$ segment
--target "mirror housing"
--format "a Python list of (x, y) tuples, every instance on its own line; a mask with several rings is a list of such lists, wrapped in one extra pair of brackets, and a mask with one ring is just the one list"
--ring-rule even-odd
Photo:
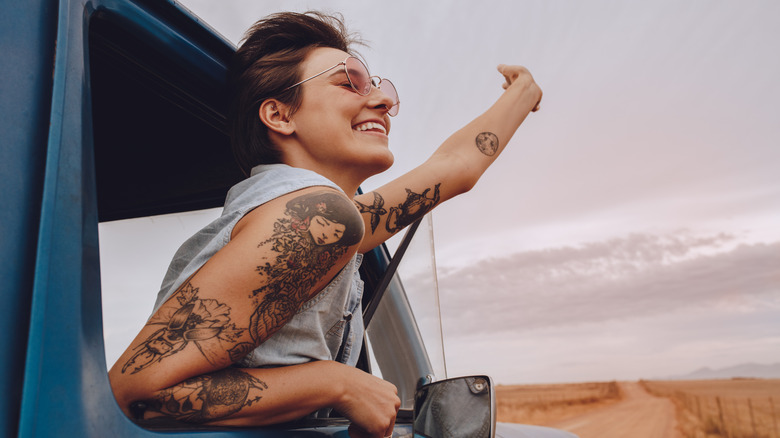
[(493, 381), (489, 376), (479, 375), (448, 379), (423, 385), (415, 392), (414, 415), (414, 437), (435, 438), (494, 438), (496, 421), (496, 405)]

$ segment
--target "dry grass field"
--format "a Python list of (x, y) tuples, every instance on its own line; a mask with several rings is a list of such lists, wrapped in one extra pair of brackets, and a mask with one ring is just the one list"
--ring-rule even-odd
[(496, 390), (497, 404), (497, 420), (503, 422), (509, 422), (548, 426), (560, 421), (619, 401), (622, 397), (619, 385), (615, 382), (600, 382), (594, 383), (527, 385), (498, 386)]
[(685, 438), (712, 438), (716, 437), (739, 438), (780, 438), (780, 379), (733, 379), (731, 380), (684, 381), (641, 381), (642, 386), (653, 395), (666, 397), (672, 400), (675, 404), (679, 430)]
[[(557, 427), (577, 433), (582, 437), (650, 437), (669, 438), (679, 436), (687, 438), (780, 438), (780, 379), (732, 379), (726, 380), (616, 382), (565, 384), (500, 386), (496, 388), (498, 421)], [(655, 428), (659, 423), (665, 423), (665, 427)]]

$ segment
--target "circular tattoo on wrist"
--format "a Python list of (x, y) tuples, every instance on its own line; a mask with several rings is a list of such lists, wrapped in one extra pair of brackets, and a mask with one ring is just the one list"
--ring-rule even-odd
[(477, 148), (484, 154), (488, 156), (494, 156), (498, 150), (499, 146), (499, 142), (498, 138), (494, 133), (490, 132), (483, 132), (478, 134), (475, 140)]

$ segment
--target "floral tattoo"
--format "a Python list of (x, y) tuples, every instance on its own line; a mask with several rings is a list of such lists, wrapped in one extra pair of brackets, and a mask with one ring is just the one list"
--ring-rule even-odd
[(172, 387), (161, 391), (152, 399), (134, 402), (129, 408), (136, 420), (144, 419), (147, 412), (156, 413), (179, 420), (194, 423), (201, 423), (227, 417), (239, 411), (246, 406), (250, 406), (263, 398), (258, 394), (268, 388), (266, 383), (242, 370), (235, 368), (226, 368), (216, 372), (192, 378)]
[(134, 374), (182, 350), (192, 342), (212, 365), (218, 366), (237, 362), (285, 324), (309, 297), (314, 287), (352, 246), (360, 241), (363, 235), (363, 222), (353, 204), (343, 196), (329, 191), (299, 196), (286, 204), (285, 217), (276, 220), (272, 236), (257, 246), (269, 245), (277, 254), (272, 261), (257, 267), (257, 272), (264, 277), (265, 285), (251, 292), (256, 306), (250, 318), (248, 330), (253, 342), (239, 342), (247, 328), (237, 328), (230, 318), (230, 307), (213, 299), (200, 299), (196, 288), (187, 280), (176, 293), (176, 298), (162, 307), (147, 324), (161, 327), (135, 348), (136, 352), (123, 366), (121, 371)]
[[(284, 216), (275, 221), (272, 236), (257, 246), (268, 246), (276, 254), (271, 261), (255, 268), (263, 279), (263, 286), (250, 293), (255, 306), (247, 328), (237, 328), (230, 318), (230, 307), (214, 299), (200, 299), (197, 288), (188, 280), (175, 293), (175, 298), (166, 303), (146, 325), (160, 327), (136, 347), (133, 355), (123, 366), (121, 372), (134, 374), (183, 350), (190, 344), (194, 344), (211, 365), (221, 367), (237, 362), (283, 326), (312, 294), (316, 286), (348, 251), (350, 247), (360, 242), (364, 231), (363, 221), (355, 207), (345, 196), (328, 191), (298, 196), (287, 203)], [(230, 367), (195, 377), (161, 391), (152, 399), (133, 402), (128, 408), (136, 419), (143, 419), (147, 411), (189, 422), (204, 422), (229, 416), (260, 400), (259, 392), (267, 388), (266, 383), (239, 369)], [(252, 342), (244, 341), (248, 332)]]
[(181, 307), (164, 305), (147, 324), (161, 327), (135, 348), (136, 352), (122, 367), (122, 374), (129, 370), (133, 374), (182, 350), (192, 342), (213, 366), (228, 361), (225, 345), (235, 344), (244, 331), (230, 322), (230, 307), (213, 299), (199, 299), (198, 288), (194, 288), (188, 280), (178, 290), (176, 300)]
[(309, 297), (315, 286), (348, 251), (349, 247), (361, 241), (364, 229), (362, 220), (352, 203), (342, 195), (330, 192), (322, 192), (300, 196), (286, 204), (285, 218), (278, 219), (274, 226), (274, 234), (258, 246), (270, 245), (277, 254), (273, 262), (258, 266), (257, 271), (265, 280), (264, 286), (251, 292), (258, 302), (249, 324), (250, 335), (255, 343), (261, 343), (285, 324)]

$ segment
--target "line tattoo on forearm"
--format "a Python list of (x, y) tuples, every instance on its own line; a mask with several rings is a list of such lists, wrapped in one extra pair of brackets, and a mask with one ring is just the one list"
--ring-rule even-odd
[(378, 192), (374, 191), (373, 194), (374, 199), (372, 205), (370, 206), (363, 204), (356, 200), (354, 201), (360, 213), (368, 213), (370, 217), (371, 232), (374, 233), (380, 222), (381, 216), (386, 214), (387, 210), (383, 208), (384, 203), (384, 199)]
[(486, 156), (491, 156), (495, 155), (499, 148), (499, 139), (494, 133), (490, 132), (483, 132), (478, 134), (475, 140), (477, 148)]
[(129, 409), (136, 420), (145, 419), (148, 412), (155, 413), (182, 421), (194, 423), (201, 423), (227, 417), (257, 402), (262, 398), (259, 393), (268, 388), (267, 384), (261, 380), (240, 369), (230, 367), (213, 373), (201, 375), (187, 380), (170, 388), (161, 391), (153, 398), (131, 403)]
[(131, 375), (182, 350), (192, 342), (212, 365), (226, 364), (229, 359), (224, 345), (234, 345), (246, 329), (237, 328), (230, 318), (230, 307), (213, 299), (199, 299), (198, 294), (199, 288), (194, 288), (188, 279), (177, 291), (176, 299), (165, 304), (149, 321), (147, 325), (161, 327), (135, 348), (136, 352), (123, 366), (121, 372), (125, 373), (129, 369)]
[(437, 205), (440, 200), (440, 194), (439, 190), (441, 183), (437, 183), (433, 189), (433, 193), (431, 194), (431, 188), (427, 188), (421, 193), (416, 193), (409, 189), (405, 189), (407, 194), (407, 198), (403, 203), (389, 209), (387, 220), (385, 225), (387, 232), (395, 232), (399, 231), (425, 215)]

